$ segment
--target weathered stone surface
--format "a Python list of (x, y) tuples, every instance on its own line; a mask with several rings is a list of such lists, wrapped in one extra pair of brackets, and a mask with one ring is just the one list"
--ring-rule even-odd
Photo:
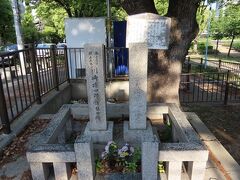
[(26, 154), (29, 163), (30, 162), (46, 162), (44, 163), (51, 162), (76, 162), (76, 160), (73, 146), (71, 145), (61, 144), (63, 145), (57, 144), (44, 144), (46, 145), (41, 145), (33, 146), (30, 152), (29, 150)]
[(104, 59), (104, 46), (101, 44), (86, 44), (84, 47), (84, 51), (86, 66), (86, 77), (87, 83), (88, 103), (89, 107), (90, 129), (92, 130), (106, 130), (107, 128), (106, 115), (106, 99), (105, 92)]
[(157, 180), (158, 176), (158, 168), (159, 148), (159, 141), (158, 143), (156, 136), (155, 138), (151, 140), (152, 139), (147, 140), (143, 140), (142, 145), (142, 179), (145, 180), (149, 180), (149, 179), (153, 180)]
[(205, 173), (206, 161), (200, 162), (202, 161), (196, 161), (194, 162), (188, 162), (188, 169), (187, 171), (189, 172), (187, 172), (189, 176), (190, 179), (193, 180), (203, 180), (205, 175)]
[(147, 68), (148, 54), (148, 50), (146, 44), (142, 43), (138, 43), (133, 44), (130, 44), (129, 47), (129, 102), (130, 124), (130, 129), (146, 129), (146, 125), (147, 105)]
[(54, 162), (53, 164), (55, 177), (56, 180), (68, 180), (70, 177), (71, 173), (71, 169), (69, 164), (65, 163), (58, 163)]
[(180, 162), (176, 161), (177, 162), (171, 161), (169, 162), (166, 163), (167, 168), (166, 166), (167, 176), (168, 180), (181, 180), (182, 164), (181, 160)]
[[(129, 104), (127, 103), (113, 104), (115, 103), (107, 104), (107, 117), (110, 118), (121, 118), (124, 114), (125, 118), (127, 116), (129, 116)], [(168, 106), (164, 104), (160, 103), (148, 103), (147, 106), (147, 115), (150, 119), (150, 117), (154, 117), (161, 118), (162, 116), (162, 114), (167, 114), (168, 112)], [(89, 119), (88, 104), (72, 104), (71, 107), (71, 113), (74, 119)]]
[(58, 138), (58, 142), (59, 144), (63, 144), (66, 143), (66, 138), (67, 140), (66, 133), (66, 129), (65, 128), (67, 127), (63, 127), (62, 131), (59, 133)]
[(30, 163), (30, 167), (32, 175), (32, 179), (35, 180), (46, 180), (49, 174), (49, 168), (46, 164), (40, 163)]
[(181, 142), (196, 142), (201, 144), (201, 142), (197, 133), (196, 133), (187, 119), (186, 116), (180, 109), (176, 104), (168, 104), (169, 108), (169, 113), (168, 113), (171, 120), (173, 124), (178, 132)]
[(147, 43), (149, 49), (168, 49), (169, 39), (170, 29), (171, 19), (169, 18), (150, 13), (144, 13), (140, 14), (128, 16), (127, 23), (127, 41), (127, 48), (129, 45), (129, 43), (143, 43), (143, 42)]
[(78, 138), (77, 137), (74, 147), (76, 155), (76, 159), (78, 172), (78, 179), (89, 180), (93, 180), (95, 175), (95, 166), (93, 152), (93, 146), (92, 142), (91, 137), (87, 136), (83, 136)]
[(87, 125), (85, 129), (84, 134), (86, 136), (88, 136), (92, 138), (93, 143), (107, 143), (108, 141), (112, 141), (113, 139), (113, 122), (109, 121), (107, 123), (107, 129), (105, 130), (97, 130), (99, 131), (95, 130), (91, 130), (89, 122)]
[(131, 129), (130, 130), (128, 121), (125, 121), (124, 124), (124, 141), (132, 143), (138, 143), (138, 144), (142, 142), (143, 139), (152, 139), (153, 137), (153, 132), (151, 124), (148, 120), (147, 124), (147, 128), (142, 130), (138, 129)]
[(53, 116), (51, 121), (45, 130), (39, 134), (38, 140), (38, 144), (51, 143), (57, 142), (58, 136), (62, 130), (65, 125), (67, 121), (71, 119), (70, 106), (68, 105), (63, 105), (57, 113)]

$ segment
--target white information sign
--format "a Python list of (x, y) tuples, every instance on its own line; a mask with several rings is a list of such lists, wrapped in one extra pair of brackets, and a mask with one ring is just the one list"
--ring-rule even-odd
[(127, 48), (129, 43), (141, 43), (146, 42), (148, 46), (149, 49), (168, 49), (169, 40), (170, 28), (171, 19), (169, 18), (150, 13), (143, 13), (145, 14), (133, 15), (128, 17), (127, 22), (127, 38), (126, 43), (127, 41)]
[(103, 17), (98, 17), (96, 18), (69, 18), (65, 19), (65, 31), (67, 47), (70, 48), (77, 48), (75, 49), (70, 49), (68, 53), (68, 55), (70, 78), (74, 78), (79, 77), (81, 73), (80, 72), (85, 70), (85, 66), (86, 66), (85, 62), (83, 49), (79, 48), (83, 48), (85, 44), (89, 43), (93, 43), (106, 44), (106, 31), (105, 18)]

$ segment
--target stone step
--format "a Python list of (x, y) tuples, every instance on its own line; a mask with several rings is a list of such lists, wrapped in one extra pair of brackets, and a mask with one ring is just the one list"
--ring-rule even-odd
[(53, 114), (40, 114), (40, 115), (36, 117), (36, 119), (41, 120), (48, 120), (53, 119), (51, 118), (55, 115)]

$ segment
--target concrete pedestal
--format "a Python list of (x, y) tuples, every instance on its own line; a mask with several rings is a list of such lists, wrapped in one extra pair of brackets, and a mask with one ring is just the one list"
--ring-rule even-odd
[(112, 141), (113, 139), (113, 122), (109, 121), (107, 123), (107, 129), (105, 130), (91, 130), (90, 127), (90, 123), (88, 123), (85, 129), (84, 134), (86, 136), (90, 136), (92, 139), (93, 143), (107, 143), (108, 141)]
[(132, 143), (136, 143), (138, 144), (142, 142), (142, 139), (152, 139), (153, 137), (153, 131), (151, 123), (148, 121), (147, 120), (147, 125), (146, 129), (130, 129), (129, 123), (130, 122), (126, 121), (124, 123), (124, 141)]

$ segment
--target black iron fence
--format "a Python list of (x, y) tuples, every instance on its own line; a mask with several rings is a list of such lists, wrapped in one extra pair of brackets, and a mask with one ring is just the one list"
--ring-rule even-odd
[(10, 126), (9, 124), (34, 103), (41, 103), (41, 97), (49, 92), (54, 89), (58, 90), (60, 85), (69, 79), (68, 77), (67, 48), (60, 49), (56, 49), (54, 45), (49, 49), (35, 49), (32, 45), (28, 48), (23, 50), (1, 54), (0, 57), (0, 114), (0, 128), (6, 133), (10, 133)]
[[(119, 78), (128, 76), (128, 49), (126, 48), (119, 47), (115, 47), (113, 48), (105, 48), (105, 60), (106, 58), (105, 64), (105, 68), (106, 78), (108, 79)], [(86, 74), (85, 72), (85, 68), (84, 49), (82, 48), (68, 48), (67, 51), (67, 55), (69, 67), (70, 78), (74, 79), (77, 78), (85, 78)]]
[(236, 78), (236, 75), (231, 72), (232, 71), (228, 71), (226, 72), (194, 73), (189, 73), (183, 74), (181, 75), (181, 79), (179, 91), (180, 102), (182, 103), (201, 102), (224, 102), (222, 103), (226, 104), (229, 102), (240, 102), (240, 77)]
[(206, 72), (217, 72), (226, 71), (228, 70), (235, 74), (240, 76), (240, 62), (228, 61), (223, 60), (219, 59), (219, 60), (212, 59), (208, 59), (208, 60), (206, 63), (204, 58), (193, 58), (187, 57), (184, 63), (183, 64), (183, 73), (188, 73), (201, 72), (199, 73)]

